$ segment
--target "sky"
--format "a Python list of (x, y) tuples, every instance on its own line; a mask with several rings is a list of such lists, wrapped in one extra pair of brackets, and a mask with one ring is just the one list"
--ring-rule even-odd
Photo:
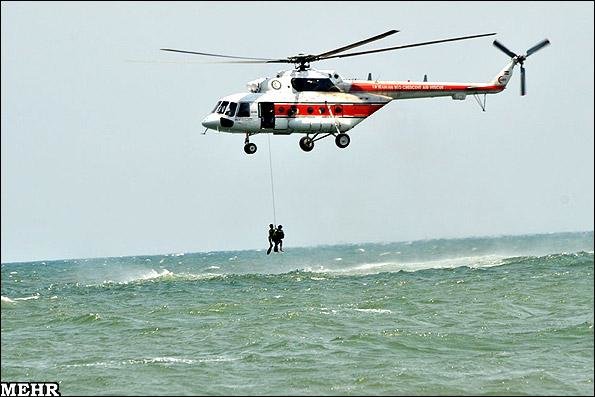
[[(593, 46), (593, 2), (293, 2), (1, 2), (1, 262), (267, 248), (268, 224), (276, 221), (285, 227), (285, 248), (325, 244), (377, 242), (594, 230)], [(315, 63), (314, 68), (335, 70), (345, 78), (366, 78), (368, 73), (381, 80), (420, 80), (456, 82), (489, 82), (509, 61), (508, 57), (492, 45), (494, 37), (518, 54), (547, 37), (552, 43), (526, 60), (528, 96), (520, 97), (518, 68), (504, 93), (488, 96), (485, 113), (470, 96), (464, 101), (440, 98), (393, 101), (349, 132), (351, 143), (347, 149), (336, 148), (333, 138), (319, 141), (312, 152), (305, 153), (298, 146), (300, 135), (251, 137), (259, 149), (252, 157), (243, 153), (243, 135), (208, 132), (199, 124), (221, 97), (246, 90), (245, 83), (293, 66), (274, 64), (211, 64), (204, 57), (158, 51), (167, 48), (253, 57), (282, 58), (302, 53), (318, 54), (392, 29), (401, 32), (360, 49), (372, 49), (459, 36), (496, 32), (496, 36)], [(275, 218), (273, 212), (269, 158), (270, 143), (275, 199)]]

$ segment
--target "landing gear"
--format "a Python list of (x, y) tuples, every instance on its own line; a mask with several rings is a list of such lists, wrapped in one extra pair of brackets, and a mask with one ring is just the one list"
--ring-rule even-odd
[(244, 149), (245, 153), (250, 154), (254, 154), (257, 150), (257, 146), (253, 143), (247, 143), (246, 145), (245, 143)]
[(304, 151), (308, 152), (312, 150), (314, 146), (314, 142), (311, 137), (305, 136), (307, 137), (302, 137), (299, 142), (300, 148)]
[(336, 145), (340, 148), (344, 148), (348, 146), (350, 142), (350, 138), (347, 134), (341, 133), (340, 133), (336, 136), (335, 141)]
[(335, 141), (336, 145), (340, 148), (344, 148), (348, 146), (350, 142), (350, 138), (347, 134), (343, 133), (332, 133), (322, 134), (316, 133), (311, 136), (309, 134), (304, 137), (300, 138), (299, 144), (300, 148), (304, 151), (309, 152), (314, 148), (314, 142), (332, 135), (335, 136)]
[(257, 147), (254, 143), (250, 143), (249, 140), (250, 133), (246, 133), (245, 143), (244, 148), (245, 153), (248, 154), (253, 154), (257, 151)]

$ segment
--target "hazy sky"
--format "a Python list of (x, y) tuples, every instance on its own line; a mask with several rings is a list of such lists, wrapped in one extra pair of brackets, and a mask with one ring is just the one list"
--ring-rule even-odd
[(319, 53), (396, 28), (401, 32), (362, 49), (378, 48), (464, 35), (497, 32), (497, 36), (316, 63), (315, 68), (336, 70), (345, 78), (366, 78), (368, 72), (382, 80), (421, 80), (426, 73), (430, 81), (487, 82), (509, 62), (508, 57), (491, 45), (494, 37), (519, 54), (547, 37), (552, 44), (526, 60), (528, 96), (519, 97), (519, 69), (503, 93), (487, 97), (487, 112), (482, 112), (472, 96), (461, 102), (446, 98), (394, 101), (350, 131), (351, 143), (347, 149), (337, 149), (333, 139), (320, 140), (309, 154), (298, 147), (299, 134), (270, 137), (274, 174), (277, 220), (286, 230), (285, 247), (350, 242), (401, 241), (432, 238), (593, 230), (594, 207), (593, 50), (593, 2), (476, 3), (302, 2), (159, 2), (105, 3), (1, 2), (1, 261), (6, 262), (50, 259), (266, 248), (268, 223), (273, 222), (267, 135), (252, 137), (259, 151), (251, 157), (243, 152), (243, 135), (211, 132), (204, 135), (200, 122), (220, 97), (245, 90), (245, 82), (275, 73), (292, 65), (238, 65), (201, 63), (204, 57), (158, 51), (164, 47), (255, 57), (285, 57), (302, 53)]

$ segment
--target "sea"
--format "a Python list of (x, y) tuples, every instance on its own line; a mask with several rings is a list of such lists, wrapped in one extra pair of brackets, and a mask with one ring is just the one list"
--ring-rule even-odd
[(58, 382), (61, 395), (594, 395), (594, 234), (590, 231), (548, 234), (293, 247), (287, 238), (285, 252), (266, 255), (267, 241), (260, 250), (206, 252), (11, 263), (1, 264), (1, 382), (30, 381)]

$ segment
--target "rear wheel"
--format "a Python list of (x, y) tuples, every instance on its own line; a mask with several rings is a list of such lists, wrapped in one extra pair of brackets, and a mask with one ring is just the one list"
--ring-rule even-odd
[(347, 134), (341, 133), (337, 135), (335, 139), (336, 145), (340, 148), (344, 148), (348, 146), (350, 142), (350, 138)]
[(300, 148), (305, 151), (308, 152), (312, 150), (314, 146), (314, 144), (313, 140), (309, 137), (305, 136), (307, 137), (302, 137), (299, 142)]
[(244, 149), (245, 153), (250, 154), (254, 154), (257, 150), (257, 146), (253, 143), (247, 143), (246, 145), (245, 143)]

